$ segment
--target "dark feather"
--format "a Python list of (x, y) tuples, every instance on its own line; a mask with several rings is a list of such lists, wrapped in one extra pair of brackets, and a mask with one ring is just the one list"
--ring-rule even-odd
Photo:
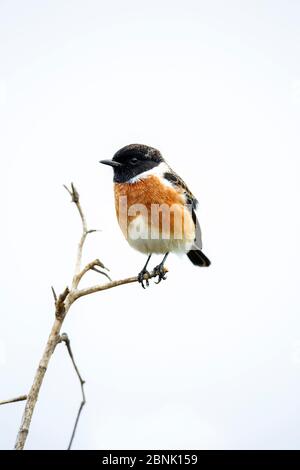
[(193, 209), (196, 209), (198, 202), (197, 200), (181, 177), (174, 172), (172, 171), (164, 173), (164, 178), (170, 182), (176, 187), (182, 189), (184, 193), (185, 193), (187, 198), (187, 202), (192, 205)]
[(204, 254), (201, 250), (191, 249), (187, 254), (188, 257), (193, 264), (202, 267), (206, 267), (210, 266), (211, 262), (210, 261)]
[(191, 211), (192, 217), (196, 230), (195, 244), (200, 250), (202, 247), (202, 238), (200, 226), (195, 210), (196, 210), (198, 203), (197, 199), (189, 189), (188, 187), (181, 177), (171, 170), (172, 171), (164, 173), (164, 178), (173, 184), (177, 188), (182, 190), (185, 194), (187, 202)]

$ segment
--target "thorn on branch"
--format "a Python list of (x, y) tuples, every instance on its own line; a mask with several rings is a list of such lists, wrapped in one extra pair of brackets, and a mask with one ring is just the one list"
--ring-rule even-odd
[(74, 203), (78, 203), (79, 201), (79, 194), (73, 183), (71, 183), (72, 193), (72, 199)]
[[(97, 269), (94, 265), (94, 267), (90, 268), (94, 271), (103, 275), (111, 281), (112, 281), (112, 280), (109, 275), (105, 272), (100, 270), (101, 269)], [(106, 267), (105, 269), (107, 269)]]
[(65, 185), (62, 186), (67, 190), (70, 195), (72, 199), (72, 202), (77, 203), (79, 202), (79, 194), (73, 183), (71, 183), (71, 190)]
[(72, 198), (72, 191), (65, 185), (62, 186), (67, 190), (67, 191), (70, 195)]
[(53, 286), (51, 286), (51, 288), (53, 295), (55, 303), (57, 302), (57, 296)]
[(58, 297), (55, 304), (56, 305), (55, 314), (57, 318), (59, 318), (63, 317), (65, 313), (65, 309), (64, 302), (66, 298), (69, 293), (70, 292), (68, 287), (65, 288), (65, 289)]
[(106, 270), (109, 271), (109, 267), (108, 269), (99, 259), (97, 259), (94, 261), (94, 265), (97, 266), (101, 267), (101, 268)]
[(27, 395), (21, 395), (21, 396), (14, 398), (6, 400), (4, 400), (0, 401), (0, 405), (1, 405), (17, 402), (27, 400)]
[(96, 232), (100, 232), (103, 230), (97, 229), (90, 229), (92, 230), (87, 230), (87, 234), (90, 234)]

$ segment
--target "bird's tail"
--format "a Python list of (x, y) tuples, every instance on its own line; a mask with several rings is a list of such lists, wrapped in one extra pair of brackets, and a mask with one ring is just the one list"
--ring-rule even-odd
[(187, 254), (187, 255), (190, 260), (194, 265), (202, 267), (206, 267), (210, 266), (211, 262), (210, 261), (204, 254), (200, 249), (191, 249)]

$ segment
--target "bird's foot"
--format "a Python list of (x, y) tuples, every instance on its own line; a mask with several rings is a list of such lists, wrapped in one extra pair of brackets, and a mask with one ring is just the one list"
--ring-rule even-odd
[[(149, 286), (149, 282), (150, 274), (147, 270), (148, 269), (143, 268), (143, 269), (138, 275), (138, 282), (142, 285), (143, 289), (144, 289)], [(145, 280), (144, 276), (147, 275), (146, 279)], [(146, 287), (145, 288), (144, 282), (146, 283)]]
[(153, 271), (155, 276), (158, 276), (158, 280), (154, 282), (157, 284), (158, 284), (162, 281), (160, 280), (165, 280), (167, 279), (166, 274), (167, 270), (165, 268), (163, 263), (160, 263), (159, 265), (155, 267)]

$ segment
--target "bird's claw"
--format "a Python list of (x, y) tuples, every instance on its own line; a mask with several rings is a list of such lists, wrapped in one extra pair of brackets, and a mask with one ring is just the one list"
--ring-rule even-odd
[(158, 276), (158, 280), (154, 282), (157, 284), (159, 284), (162, 280), (166, 280), (167, 279), (166, 275), (166, 271), (163, 264), (159, 264), (159, 265), (155, 267), (153, 271), (156, 278), (156, 276)]
[[(150, 274), (146, 269), (143, 269), (138, 275), (138, 282), (142, 285), (143, 289), (144, 289), (149, 286), (149, 282)], [(147, 277), (146, 280), (144, 277), (146, 273)], [(146, 287), (145, 288), (144, 282), (146, 283)]]

